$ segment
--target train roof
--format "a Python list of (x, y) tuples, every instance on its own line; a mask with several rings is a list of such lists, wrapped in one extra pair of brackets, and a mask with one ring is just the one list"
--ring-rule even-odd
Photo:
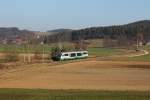
[(69, 52), (61, 52), (62, 54), (67, 53), (80, 53), (87, 52), (88, 54), (88, 51), (73, 51)]

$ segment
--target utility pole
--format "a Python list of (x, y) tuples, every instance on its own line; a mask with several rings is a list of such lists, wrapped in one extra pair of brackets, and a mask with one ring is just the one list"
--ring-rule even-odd
[(44, 62), (44, 52), (45, 54), (44, 50), (45, 52), (44, 47), (44, 43), (42, 47), (43, 47), (43, 49), (42, 60), (43, 64)]
[(136, 45), (136, 49), (139, 50), (139, 40), (137, 36), (137, 40), (136, 43), (137, 41)]
[(42, 63), (44, 63), (44, 52), (45, 54), (44, 50), (45, 52), (44, 47), (44, 43), (45, 45), (44, 41), (45, 37), (43, 36), (42, 42), (41, 46), (42, 44)]
[(23, 46), (23, 62), (26, 63), (26, 59), (25, 48), (25, 43)]

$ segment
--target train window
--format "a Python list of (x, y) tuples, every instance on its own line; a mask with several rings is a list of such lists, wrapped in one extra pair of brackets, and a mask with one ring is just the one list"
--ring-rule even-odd
[(82, 56), (82, 54), (81, 53), (77, 53), (77, 56)]
[(68, 54), (64, 54), (64, 56), (68, 56)]
[(85, 55), (88, 53), (86, 52), (82, 53)]
[(77, 54), (73, 53), (72, 52), (71, 57), (75, 57), (76, 55)]

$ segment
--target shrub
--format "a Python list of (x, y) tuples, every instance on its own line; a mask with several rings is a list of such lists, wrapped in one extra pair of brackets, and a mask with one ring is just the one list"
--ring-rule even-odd
[(57, 56), (61, 53), (61, 49), (58, 47), (54, 47), (53, 49), (52, 47), (51, 54), (51, 59), (53, 60), (57, 60)]
[(9, 53), (5, 55), (4, 60), (6, 62), (14, 62), (19, 61), (19, 57), (17, 53)]

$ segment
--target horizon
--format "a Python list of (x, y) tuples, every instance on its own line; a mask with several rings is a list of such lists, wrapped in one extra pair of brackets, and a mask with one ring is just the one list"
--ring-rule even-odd
[(44, 32), (48, 30), (59, 29), (80, 29), (84, 28), (102, 26), (121, 25), (142, 20), (148, 20), (150, 19), (150, 15), (149, 11), (150, 7), (150, 1), (148, 0), (131, 0), (133, 1), (125, 0), (127, 1), (121, 0), (86, 0), (64, 0), (60, 1), (56, 0), (29, 0), (23, 1), (17, 0), (9, 1), (11, 0), (7, 0), (3, 1), (0, 1), (0, 5), (1, 7), (0, 11), (1, 15), (0, 22), (0, 27), (17, 27), (20, 29), (24, 29), (36, 31), (40, 31)]
[(19, 27), (14, 27), (16, 26), (12, 27), (0, 27), (1, 28), (18, 28), (20, 30), (25, 30), (37, 32), (43, 32), (54, 31), (59, 30), (63, 29), (61, 30), (66, 29), (75, 30), (79, 30), (88, 28), (97, 27), (107, 27), (114, 26), (125, 25), (134, 23), (144, 21), (150, 21), (150, 20), (146, 19), (148, 20), (139, 20), (132, 22), (122, 24), (118, 24), (106, 25), (96, 26), (92, 26), (81, 28), (76, 29), (66, 28), (59, 28), (48, 30), (43, 31), (33, 30), (27, 29), (23, 29)]

